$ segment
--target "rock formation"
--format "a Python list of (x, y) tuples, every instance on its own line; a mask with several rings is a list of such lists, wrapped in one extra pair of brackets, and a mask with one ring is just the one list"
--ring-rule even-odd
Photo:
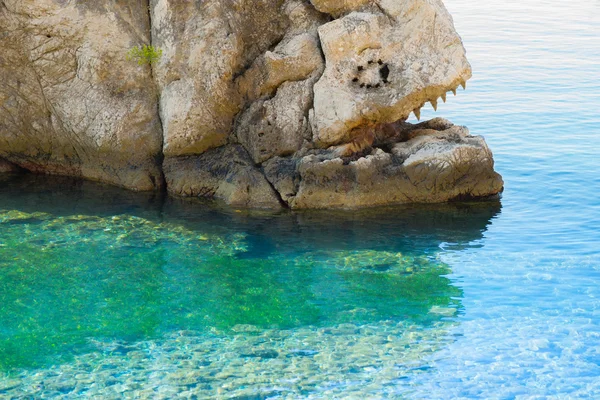
[[(110, 1), (0, 0), (0, 172), (20, 168), (35, 172), (83, 177), (138, 190), (167, 190), (174, 195), (213, 197), (239, 207), (348, 208), (411, 202), (437, 202), (494, 195), (502, 191), (503, 181), (494, 171), (492, 155), (483, 140), (442, 119), (412, 126), (405, 122), (411, 112), (417, 114), (426, 101), (435, 105), (472, 76), (463, 45), (441, 0), (208, 0), (202, 1), (160, 0)], [(140, 65), (127, 59), (128, 49), (148, 43), (164, 51), (157, 63)]]
[(0, 156), (28, 170), (55, 174), (81, 176), (139, 190), (152, 190), (162, 185), (161, 162), (161, 129), (157, 111), (155, 86), (152, 81), (150, 69), (127, 61), (125, 55), (133, 44), (148, 41), (149, 21), (143, 2), (76, 1), (30, 0), (1, 0), (0, 6)]
[(15, 165), (11, 163), (0, 158), (0, 173), (5, 173), (18, 172), (20, 169)]
[(502, 190), (503, 181), (493, 170), (492, 154), (481, 137), (470, 136), (466, 128), (452, 125), (448, 120), (435, 119), (418, 125), (399, 123), (395, 130), (397, 136), (373, 143), (373, 147), (359, 155), (340, 157), (335, 150), (313, 150), (294, 158), (274, 158), (265, 165), (265, 174), (282, 196), (283, 200), (293, 208), (359, 207), (403, 203), (437, 203), (454, 199), (484, 197)]

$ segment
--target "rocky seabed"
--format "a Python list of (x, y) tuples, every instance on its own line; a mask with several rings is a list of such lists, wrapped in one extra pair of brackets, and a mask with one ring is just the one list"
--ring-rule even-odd
[[(346, 398), (399, 398), (401, 392), (409, 391), (408, 377), (428, 370), (427, 357), (450, 340), (448, 333), (453, 323), (446, 321), (438, 321), (427, 327), (392, 321), (382, 321), (365, 325), (341, 324), (329, 327), (307, 327), (291, 330), (263, 329), (250, 325), (237, 325), (226, 333), (215, 329), (208, 333), (180, 331), (161, 339), (130, 343), (119, 341), (93, 341), (96, 351), (78, 356), (71, 362), (44, 369), (22, 371), (0, 378), (0, 394), (10, 399), (30, 399), (39, 398), (68, 399), (74, 398), (133, 399), (145, 398), (152, 399), (286, 399), (305, 398), (309, 399)], [(436, 308), (431, 313), (445, 312)]]

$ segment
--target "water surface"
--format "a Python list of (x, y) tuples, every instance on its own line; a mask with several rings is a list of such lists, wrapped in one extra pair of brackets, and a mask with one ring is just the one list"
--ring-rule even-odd
[(475, 74), (466, 91), (440, 105), (438, 113), (423, 109), (423, 117), (444, 116), (486, 138), (507, 185), (501, 202), (462, 203), (434, 206), (410, 206), (351, 213), (254, 213), (130, 192), (61, 178), (0, 176), (0, 397), (205, 398), (406, 398), (425, 399), (600, 398), (600, 176), (600, 2), (590, 1), (445, 1), (465, 42)]

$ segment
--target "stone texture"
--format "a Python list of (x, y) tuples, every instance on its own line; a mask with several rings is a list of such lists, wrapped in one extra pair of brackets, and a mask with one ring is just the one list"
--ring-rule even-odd
[(176, 0), (151, 0), (151, 6), (153, 43), (164, 50), (164, 55), (156, 67), (156, 78), (161, 92), (160, 107), (164, 133), (164, 155), (169, 157), (202, 153), (206, 150), (226, 144), (236, 116), (243, 108), (243, 98), (237, 87), (236, 80), (254, 60), (282, 39), (290, 20), (282, 10), (283, 0), (241, 0), (237, 1), (211, 0), (200, 2), (184, 2)]
[(281, 208), (277, 195), (263, 174), (253, 166), (252, 160), (240, 145), (229, 145), (208, 151), (198, 156), (187, 156), (166, 158), (163, 166), (169, 192), (177, 196), (215, 198), (220, 199), (233, 206), (257, 208)]
[(83, 177), (106, 182), (138, 190), (152, 190), (162, 185), (162, 177), (158, 162), (161, 150), (161, 132), (156, 103), (156, 93), (149, 69), (126, 60), (127, 50), (135, 45), (148, 42), (148, 14), (142, 2), (131, 3), (102, 1), (88, 2), (70, 2), (46, 0), (5, 0), (0, 3), (0, 136), (0, 156), (30, 171)]
[(290, 23), (286, 34), (273, 50), (258, 58), (250, 68), (238, 81), (240, 91), (250, 104), (240, 115), (237, 121), (235, 130), (236, 138), (248, 151), (256, 163), (261, 163), (275, 156), (291, 155), (312, 141), (312, 131), (309, 122), (309, 112), (313, 104), (313, 86), (322, 74), (325, 67), (317, 31), (319, 26), (327, 22), (327, 18), (302, 1), (293, 0), (287, 2), (284, 9)]
[(0, 158), (0, 173), (6, 173), (17, 172), (21, 169), (16, 166), (16, 165), (9, 162)]
[(471, 70), (460, 38), (454, 29), (452, 19), (440, 1), (406, 0), (402, 1), (381, 1), (375, 12), (354, 12), (319, 27), (319, 34), (326, 60), (326, 70), (314, 89), (315, 93), (313, 126), (314, 140), (319, 146), (323, 147), (351, 141), (353, 129), (361, 126), (405, 120), (413, 110), (419, 110), (426, 102), (431, 101), (436, 104), (438, 99), (470, 78)]
[(465, 127), (453, 126), (446, 120), (434, 120), (429, 123), (417, 125), (404, 124), (398, 131), (397, 138), (406, 140), (393, 144), (382, 142), (381, 147), (374, 147), (363, 157), (339, 157), (333, 151), (314, 151), (298, 159), (275, 158), (266, 165), (265, 172), (273, 185), (281, 194), (282, 199), (293, 209), (316, 208), (348, 208), (418, 202), (423, 203), (443, 202), (456, 199), (485, 197), (495, 195), (502, 191), (503, 181), (493, 168), (493, 160), (491, 152), (481, 137), (471, 136)]
[[(236, 206), (278, 208), (283, 202), (293, 208), (361, 207), (409, 202), (439, 202), (463, 196), (484, 197), (501, 192), (502, 180), (493, 170), (492, 155), (481, 138), (469, 136), (467, 130), (440, 119), (413, 127), (403, 121), (429, 100), (436, 107), (438, 99), (465, 82), (472, 73), (451, 18), (440, 0), (151, 0), (144, 2), (25, 0), (0, 0), (0, 89), (0, 171), (21, 167), (30, 171), (90, 178), (138, 190), (158, 189), (166, 182), (170, 193), (180, 196), (216, 197)], [(162, 56), (154, 66), (140, 66), (125, 58), (130, 47), (147, 43), (163, 50)]]
[(290, 156), (300, 149), (304, 143), (311, 140), (311, 132), (308, 120), (308, 112), (312, 103), (312, 80), (295, 82), (287, 82), (282, 85), (272, 99), (255, 101), (240, 116), (237, 123), (236, 132), (237, 138), (249, 152), (255, 163), (261, 163), (275, 156)]
[(282, 40), (273, 51), (268, 51), (253, 64), (251, 68), (238, 80), (239, 89), (248, 99), (253, 100), (265, 96), (270, 96), (285, 82), (306, 80), (316, 71), (322, 72), (324, 64), (320, 51), (316, 30), (314, 35), (306, 33), (299, 34)]
[(321, 12), (331, 14), (335, 16), (339, 16), (345, 13), (357, 10), (363, 7), (372, 5), (378, 2), (377, 1), (371, 0), (311, 0), (311, 2), (317, 10)]

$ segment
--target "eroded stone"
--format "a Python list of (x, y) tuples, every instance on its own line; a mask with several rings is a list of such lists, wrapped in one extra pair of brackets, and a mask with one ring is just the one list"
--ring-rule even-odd
[[(418, 117), (425, 101), (437, 108), (438, 98), (464, 84), (472, 73), (451, 17), (440, 0), (257, 0), (185, 2), (173, 0), (150, 0), (150, 7), (105, 1), (75, 2), (5, 0), (0, 8), (0, 25), (7, 28), (0, 38), (0, 171), (14, 170), (14, 165), (36, 172), (86, 177), (138, 190), (158, 189), (164, 184), (163, 167), (170, 194), (218, 198), (238, 207), (280, 207), (281, 201), (293, 208), (361, 207), (409, 202), (438, 202), (460, 197), (483, 197), (501, 192), (502, 179), (494, 172), (492, 156), (484, 141), (442, 119), (413, 127), (403, 123), (412, 111)], [(128, 48), (150, 43), (164, 52), (156, 64), (140, 66), (125, 59)]]
[(236, 2), (234, 7), (229, 1), (211, 0), (203, 2), (184, 2), (172, 0), (151, 0), (153, 43), (164, 50), (164, 55), (156, 67), (156, 79), (161, 92), (160, 105), (164, 134), (164, 153), (166, 157), (200, 154), (209, 149), (226, 144), (236, 116), (244, 106), (244, 100), (237, 87), (236, 80), (254, 60), (282, 39), (290, 22), (286, 15), (282, 12), (283, 0), (244, 0)]
[(156, 91), (148, 66), (140, 66), (125, 59), (128, 48), (148, 41), (149, 21), (143, 3), (128, 4), (101, 2), (59, 2), (48, 0), (6, 0), (0, 7), (0, 50), (0, 156), (13, 163), (31, 171), (88, 178), (140, 190), (151, 190), (162, 186), (162, 178), (158, 162), (161, 149), (161, 131), (156, 102)]
[(220, 199), (233, 206), (257, 208), (281, 208), (280, 203), (276, 193), (260, 171), (254, 167), (252, 161), (244, 149), (239, 145), (229, 145), (208, 151), (198, 156), (189, 156), (166, 158), (163, 166), (169, 192), (178, 196), (215, 198)]
[(265, 173), (273, 185), (282, 194), (282, 198), (293, 209), (310, 208), (349, 208), (417, 202), (422, 203), (443, 202), (459, 198), (477, 198), (495, 195), (502, 191), (503, 181), (495, 171), (491, 152), (481, 137), (471, 136), (465, 127), (448, 126), (449, 122), (441, 119), (413, 126), (409, 124), (404, 124), (392, 140), (402, 140), (394, 144), (389, 142), (373, 143), (391, 150), (374, 147), (363, 158), (339, 157), (334, 150), (313, 152), (297, 160), (276, 158), (266, 166)]
[(17, 172), (20, 170), (16, 165), (0, 158), (0, 173), (4, 173)]
[(326, 70), (315, 86), (313, 129), (314, 140), (317, 145), (324, 147), (350, 141), (352, 130), (357, 127), (405, 120), (412, 111), (417, 112), (426, 102), (434, 101), (470, 78), (471, 68), (465, 57), (465, 50), (459, 37), (454, 29), (452, 19), (440, 1), (405, 0), (397, 2), (381, 2), (377, 12), (354, 12), (321, 26), (319, 33), (326, 60)]

